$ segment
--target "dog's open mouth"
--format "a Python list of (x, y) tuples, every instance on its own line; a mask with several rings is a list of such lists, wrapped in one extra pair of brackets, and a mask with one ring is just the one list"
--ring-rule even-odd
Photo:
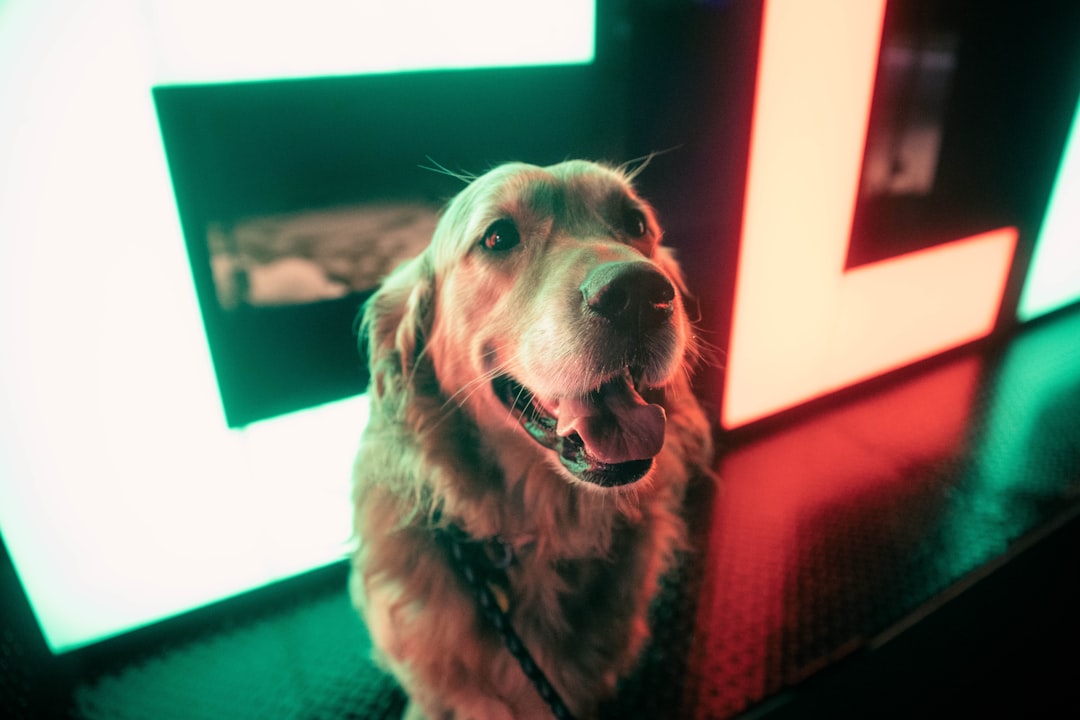
[(537, 442), (555, 452), (566, 469), (580, 480), (605, 487), (626, 485), (637, 481), (647, 473), (663, 445), (667, 414), (661, 406), (646, 402), (635, 387), (631, 370), (625, 369), (586, 396), (543, 399), (506, 374), (496, 377), (492, 384), (496, 395), (515, 415), (522, 426)]

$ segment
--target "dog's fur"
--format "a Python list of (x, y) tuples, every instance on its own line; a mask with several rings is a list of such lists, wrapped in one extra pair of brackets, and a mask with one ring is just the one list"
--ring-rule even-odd
[[(632, 668), (648, 636), (647, 611), (662, 573), (685, 538), (679, 511), (685, 483), (694, 473), (707, 473), (711, 452), (708, 423), (689, 387), (689, 368), (699, 349), (682, 303), (683, 281), (672, 253), (664, 247), (653, 211), (633, 190), (629, 172), (584, 161), (570, 161), (545, 168), (515, 163), (503, 165), (472, 181), (446, 208), (427, 250), (392, 273), (366, 305), (361, 320), (370, 364), (370, 416), (355, 465), (355, 529), (358, 541), (351, 581), (352, 598), (368, 625), (378, 656), (410, 695), (409, 717), (468, 719), (551, 717), (548, 708), (496, 634), (486, 624), (438, 538), (435, 527), (453, 524), (475, 538), (500, 537), (512, 545), (515, 557), (509, 571), (512, 625), (573, 713), (588, 718)], [(559, 405), (558, 398), (587, 397), (631, 364), (644, 402), (664, 407), (663, 444), (645, 476), (605, 487), (584, 481), (526, 432), (517, 417)], [(594, 268), (612, 262), (646, 263), (680, 290), (665, 306), (668, 314), (650, 331), (614, 328), (583, 304), (583, 287)], [(505, 373), (527, 388), (529, 407), (514, 409), (493, 390), (493, 379)], [(510, 220), (521, 239), (515, 246), (490, 250), (483, 242)]]

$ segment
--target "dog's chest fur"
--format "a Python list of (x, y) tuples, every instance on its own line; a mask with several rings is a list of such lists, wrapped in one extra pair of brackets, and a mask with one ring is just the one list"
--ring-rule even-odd
[[(474, 538), (502, 537), (512, 545), (515, 558), (508, 569), (510, 614), (514, 628), (556, 688), (583, 713), (594, 709), (578, 704), (611, 693), (618, 677), (628, 673), (648, 636), (647, 609), (665, 565), (682, 538), (683, 526), (677, 511), (682, 486), (660, 484), (619, 498), (568, 486), (544, 458), (536, 457), (516, 467), (511, 479), (501, 476), (502, 468), (490, 463), (472, 464), (485, 448), (472, 433), (462, 432), (451, 451), (472, 456), (467, 466), (480, 474), (445, 484), (438, 493), (441, 513)], [(394, 649), (439, 643), (443, 657), (425, 667), (414, 663), (410, 671), (424, 675), (424, 686), (450, 688), (457, 682), (453, 669), (472, 679), (510, 674), (525, 703), (535, 696), (493, 628), (483, 620), (467, 586), (426, 513), (415, 514), (379, 485), (370, 485), (369, 492), (357, 494), (359, 519), (370, 527), (359, 553), (369, 593), (381, 587), (393, 587), (394, 605), (411, 611), (389, 617), (382, 632), (394, 635), (380, 643), (392, 656)], [(460, 640), (439, 635), (456, 623), (464, 634)], [(385, 464), (370, 457), (375, 468)]]

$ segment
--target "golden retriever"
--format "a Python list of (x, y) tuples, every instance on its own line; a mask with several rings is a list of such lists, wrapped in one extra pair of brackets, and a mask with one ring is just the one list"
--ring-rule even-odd
[(700, 351), (683, 303), (684, 281), (650, 206), (636, 194), (627, 171), (585, 161), (569, 161), (545, 168), (517, 163), (502, 165), (475, 179), (449, 203), (426, 250), (391, 273), (365, 306), (361, 318), (370, 366), (370, 412), (355, 466), (355, 530), (358, 542), (350, 585), (354, 603), (367, 623), (380, 662), (393, 673), (411, 698), (405, 716), (469, 720), (552, 717), (552, 710), (483, 614), (446, 541), (449, 531), (505, 561), (502, 597), (513, 629), (570, 713), (590, 718), (633, 666), (648, 636), (647, 613), (662, 573), (685, 537), (679, 508), (687, 479), (708, 471), (711, 455), (710, 427), (690, 388), (689, 370)]

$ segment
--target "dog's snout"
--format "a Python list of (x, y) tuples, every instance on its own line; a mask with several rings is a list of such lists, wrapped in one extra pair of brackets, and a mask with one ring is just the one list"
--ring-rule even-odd
[(648, 330), (659, 326), (672, 317), (675, 288), (663, 273), (647, 262), (633, 261), (605, 263), (595, 268), (586, 278), (581, 287), (582, 296), (589, 311), (627, 329)]

